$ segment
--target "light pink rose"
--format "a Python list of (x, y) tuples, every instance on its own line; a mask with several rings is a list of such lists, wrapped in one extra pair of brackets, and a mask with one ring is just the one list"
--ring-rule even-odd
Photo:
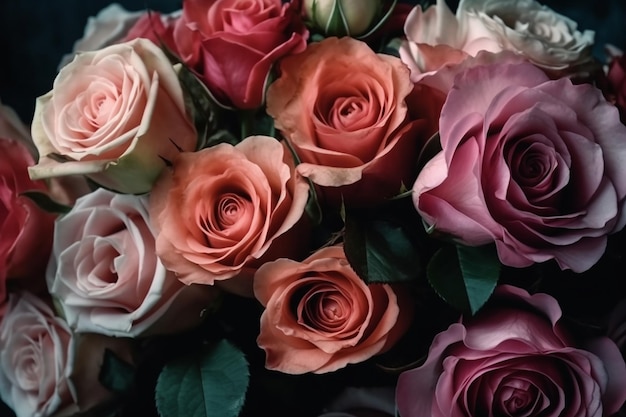
[(181, 151), (196, 150), (197, 134), (184, 105), (183, 92), (175, 71), (164, 52), (152, 42), (145, 39), (137, 39), (125, 43), (112, 45), (99, 50), (78, 54), (71, 63), (62, 68), (55, 80), (51, 91), (37, 99), (31, 132), (39, 153), (40, 162), (29, 170), (31, 178), (44, 178), (83, 173), (107, 188), (126, 193), (146, 193), (167, 163), (163, 160), (170, 160)]
[(69, 349), (72, 337), (71, 332), (63, 320), (55, 316), (50, 306), (29, 292), (19, 292), (11, 296), (9, 309), (0, 327), (0, 398), (15, 411), (17, 417), (48, 417), (71, 406), (73, 401), (67, 382), (67, 366), (69, 359)]
[(421, 171), (413, 187), (414, 205), (427, 224), (467, 245), (476, 246), (495, 242), (500, 260), (508, 266), (521, 267), (555, 258), (561, 268), (581, 272), (595, 264), (605, 251), (607, 234), (620, 230), (626, 221), (624, 207), (626, 190), (626, 127), (620, 123), (618, 110), (606, 101), (599, 90), (589, 85), (573, 85), (569, 79), (549, 80), (545, 74), (530, 63), (498, 63), (471, 68), (458, 75), (443, 107), (440, 120), (440, 138), (442, 149)]
[(180, 280), (186, 283), (216, 284), (242, 295), (252, 296), (252, 275), (263, 262), (281, 257), (301, 257), (308, 249), (308, 225), (305, 212), (309, 189), (308, 181), (296, 174), (293, 157), (286, 145), (271, 137), (251, 136), (236, 145), (221, 144), (196, 152), (180, 154), (173, 162), (172, 170), (164, 173), (151, 193), (150, 207), (151, 219), (158, 231), (156, 249), (166, 267), (175, 272)]
[(50, 253), (55, 215), (44, 211), (29, 198), (21, 194), (28, 191), (48, 192), (48, 188), (43, 181), (34, 181), (29, 178), (27, 169), (34, 164), (34, 160), (28, 148), (21, 142), (0, 137), (0, 318), (1, 320), (7, 297), (7, 282), (11, 281), (21, 287), (37, 291), (45, 288), (44, 281), (46, 262)]
[(77, 331), (132, 337), (179, 332), (197, 326), (202, 319), (202, 310), (210, 306), (218, 294), (218, 289), (201, 286), (187, 286), (182, 284), (173, 273), (167, 270), (155, 253), (155, 239), (148, 213), (148, 196), (123, 195), (102, 189), (97, 190), (79, 199), (70, 212), (58, 219), (55, 228), (53, 252), (49, 263), (47, 277), (49, 290), (62, 308), (68, 324)]
[(591, 341), (585, 349), (573, 343), (560, 319), (562, 313), (557, 301), (547, 294), (531, 294), (519, 288), (504, 285), (497, 288), (492, 299), (473, 317), (465, 318), (434, 337), (427, 359), (420, 367), (404, 372), (399, 376), (396, 395), (399, 414), (403, 417), (481, 417), (485, 416), (570, 417), (597, 417), (608, 416), (617, 411), (626, 399), (626, 365), (616, 345), (606, 337)]
[(474, 56), (480, 51), (499, 52), (503, 50), (494, 34), (485, 28), (477, 17), (467, 13), (459, 7), (455, 16), (444, 0), (437, 0), (436, 4), (425, 8), (420, 5), (415, 6), (406, 19), (404, 26), (406, 38), (399, 49), (399, 53), (402, 60), (411, 70), (411, 80), (417, 82), (425, 75), (432, 74), (442, 67), (452, 64), (458, 64), (468, 57)]
[(408, 328), (412, 318), (412, 302), (404, 293), (387, 284), (367, 285), (352, 269), (341, 246), (323, 247), (302, 262), (282, 258), (265, 264), (259, 268), (254, 278), (254, 295), (266, 309), (262, 312), (260, 332), (256, 342), (266, 353), (265, 368), (291, 374), (333, 372), (352, 363), (360, 363), (391, 348)]

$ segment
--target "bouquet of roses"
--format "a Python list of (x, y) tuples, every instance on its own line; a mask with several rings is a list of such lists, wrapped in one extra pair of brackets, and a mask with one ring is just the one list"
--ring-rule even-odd
[(595, 34), (534, 0), (462, 0), (454, 12), (444, 0), (422, 4), (377, 0), (184, 0), (180, 10), (167, 15), (150, 9), (131, 13), (114, 3), (89, 21), (73, 52), (63, 59), (50, 91), (37, 99), (31, 126), (25, 126), (7, 106), (0, 113), (0, 399), (18, 416), (87, 416), (234, 417), (238, 416), (599, 417), (626, 413), (626, 295), (624, 291), (626, 202), (626, 61), (617, 46), (608, 46), (606, 61), (592, 55)]

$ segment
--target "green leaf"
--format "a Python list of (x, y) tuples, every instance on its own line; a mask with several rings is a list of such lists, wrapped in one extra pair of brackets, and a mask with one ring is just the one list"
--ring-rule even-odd
[(464, 313), (475, 314), (490, 297), (498, 282), (501, 266), (494, 245), (489, 245), (474, 247), (458, 245), (454, 246), (446, 246), (437, 251), (429, 263), (427, 270), (428, 281), (441, 298), (454, 307)]
[(383, 283), (406, 282), (416, 279), (422, 271), (420, 252), (414, 238), (410, 233), (413, 227), (408, 227), (397, 219), (382, 216), (373, 218), (369, 213), (359, 213), (353, 212), (345, 212), (345, 225), (344, 250), (347, 258), (355, 272), (367, 283)]
[(244, 403), (249, 380), (248, 364), (242, 352), (227, 341), (223, 340), (215, 345), (191, 355), (179, 358), (166, 365), (160, 375), (157, 381), (155, 396), (157, 409), (161, 417), (237, 417)]
[(112, 351), (106, 348), (104, 352), (103, 363), (99, 375), (99, 381), (104, 387), (113, 392), (118, 393), (127, 393), (134, 387), (136, 372), (134, 366), (126, 362), (120, 358)]
[(61, 214), (65, 214), (71, 210), (71, 207), (63, 204), (59, 203), (52, 199), (50, 195), (44, 192), (38, 191), (32, 190), (34, 191), (26, 191), (21, 193), (21, 195), (28, 198), (32, 201), (43, 210), (50, 213)]

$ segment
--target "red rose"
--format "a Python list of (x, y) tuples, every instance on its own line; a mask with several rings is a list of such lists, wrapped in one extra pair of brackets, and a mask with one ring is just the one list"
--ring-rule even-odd
[(183, 3), (183, 12), (174, 29), (174, 41), (183, 61), (196, 70), (216, 99), (226, 105), (231, 105), (240, 109), (253, 109), (262, 105), (269, 71), (276, 60), (284, 56), (303, 51), (306, 47), (308, 32), (301, 19), (298, 2), (283, 2), (279, 0), (188, 0)]
[(41, 181), (32, 181), (29, 177), (27, 170), (28, 166), (34, 165), (34, 160), (28, 149), (20, 142), (0, 138), (0, 313), (6, 300), (6, 279), (42, 278), (40, 282), (44, 283), (44, 274), (51, 247), (54, 220), (54, 216), (41, 210), (32, 200), (22, 195), (25, 191), (47, 191), (46, 185)]

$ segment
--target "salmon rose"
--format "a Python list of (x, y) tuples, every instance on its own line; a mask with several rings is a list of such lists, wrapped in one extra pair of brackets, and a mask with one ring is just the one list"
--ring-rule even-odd
[(297, 168), (300, 173), (322, 188), (322, 195), (332, 203), (344, 202), (351, 205), (364, 205), (395, 195), (403, 186), (414, 181), (415, 161), (424, 141), (437, 131), (438, 113), (442, 97), (431, 94), (430, 88), (414, 87), (409, 78), (409, 69), (395, 56), (375, 53), (365, 42), (347, 38), (328, 38), (318, 43), (310, 44), (305, 52), (284, 59), (281, 63), (281, 76), (268, 88), (267, 111), (275, 120), (275, 125), (292, 145), (302, 162)]
[(292, 374), (333, 372), (349, 364), (362, 362), (391, 348), (410, 325), (412, 303), (402, 292), (395, 292), (393, 287), (387, 284), (367, 285), (350, 266), (340, 245), (322, 248), (301, 263), (288, 259), (280, 259), (263, 265), (254, 277), (254, 294), (265, 308), (261, 318), (261, 328), (257, 343), (266, 353), (266, 368)]
[(151, 217), (157, 228), (156, 252), (167, 268), (177, 273), (180, 280), (188, 284), (195, 283), (214, 285), (218, 280), (228, 290), (245, 295), (252, 296), (252, 275), (261, 263), (281, 256), (298, 257), (307, 240), (300, 227), (305, 225), (304, 211), (308, 197), (309, 186), (305, 179), (296, 174), (292, 155), (285, 146), (274, 138), (263, 136), (251, 136), (237, 145), (221, 144), (192, 153), (182, 153), (174, 160), (171, 172), (166, 172), (156, 184), (151, 196)]

